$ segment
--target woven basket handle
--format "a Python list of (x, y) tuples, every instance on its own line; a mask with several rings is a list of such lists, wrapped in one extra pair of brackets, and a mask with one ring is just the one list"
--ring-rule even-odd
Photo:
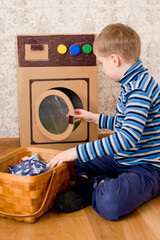
[(48, 196), (49, 193), (52, 185), (53, 180), (56, 174), (56, 169), (52, 174), (48, 188), (45, 196), (41, 206), (36, 212), (29, 214), (22, 214), (24, 215), (20, 214), (22, 215), (18, 214), (13, 214), (7, 213), (0, 211), (0, 214), (2, 214), (9, 217), (31, 217), (39, 213), (43, 208), (47, 200)]

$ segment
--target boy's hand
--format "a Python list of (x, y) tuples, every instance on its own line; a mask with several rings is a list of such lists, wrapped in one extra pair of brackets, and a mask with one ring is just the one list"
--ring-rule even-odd
[(65, 162), (67, 162), (72, 161), (77, 159), (77, 155), (76, 148), (73, 148), (66, 150), (58, 154), (52, 159), (50, 161), (47, 165), (47, 167), (53, 168), (60, 165), (61, 164)]
[(94, 122), (94, 123), (98, 124), (99, 120), (99, 114), (97, 114), (87, 111), (83, 109), (76, 109), (74, 110), (75, 114), (75, 122), (82, 121), (90, 122)]

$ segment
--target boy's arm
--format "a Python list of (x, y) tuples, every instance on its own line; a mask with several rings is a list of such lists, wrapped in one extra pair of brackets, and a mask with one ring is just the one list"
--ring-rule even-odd
[(75, 109), (75, 122), (82, 121), (88, 122), (92, 122), (96, 124), (100, 123), (99, 122), (99, 118), (100, 114), (93, 113), (85, 110), (83, 109)]
[[(108, 116), (100, 114), (96, 114), (82, 109), (76, 109), (75, 111), (75, 115), (76, 121), (82, 121), (93, 122), (97, 124), (99, 124), (99, 128), (108, 128), (112, 130), (114, 129), (114, 126), (116, 117)], [(47, 165), (47, 167), (54, 168), (54, 167), (59, 165), (64, 162), (73, 161), (77, 159), (78, 157), (77, 153), (76, 148), (72, 148), (62, 152), (57, 155), (52, 159), (50, 161)]]
[(61, 164), (65, 162), (68, 162), (73, 161), (77, 159), (77, 155), (76, 148), (73, 148), (63, 151), (55, 156), (55, 157), (48, 162), (47, 167), (54, 168), (55, 166), (59, 166)]
[(97, 114), (87, 111), (83, 109), (75, 109), (75, 116), (76, 122), (81, 121), (92, 122), (96, 124), (98, 124), (100, 129), (107, 129), (114, 130), (114, 129), (116, 122), (117, 117), (115, 116), (110, 116), (102, 114)]
[(151, 100), (147, 94), (142, 91), (136, 91), (138, 92), (133, 92), (130, 96), (127, 103), (125, 113), (126, 114), (122, 125), (114, 134), (102, 139), (92, 142), (84, 144), (79, 145), (76, 147), (78, 158), (80, 162), (84, 162), (89, 161), (95, 158), (107, 155), (116, 154), (130, 149), (135, 147), (136, 144), (140, 139), (145, 127), (146, 121), (151, 104)]
[(102, 114), (100, 114), (99, 119), (99, 128), (102, 129), (108, 129), (113, 130), (115, 129), (115, 125), (117, 121), (117, 117), (115, 116), (110, 116)]

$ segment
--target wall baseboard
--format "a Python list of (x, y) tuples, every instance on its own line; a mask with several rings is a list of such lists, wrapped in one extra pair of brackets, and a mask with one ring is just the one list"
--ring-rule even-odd
[(12, 148), (16, 147), (20, 147), (20, 138), (0, 138), (0, 148), (9, 147), (14, 147)]
[[(9, 147), (14, 147), (12, 148), (16, 147), (20, 147), (20, 138), (0, 138), (0, 148)], [(110, 135), (111, 134), (98, 134), (98, 139), (103, 139), (101, 138), (106, 137)]]

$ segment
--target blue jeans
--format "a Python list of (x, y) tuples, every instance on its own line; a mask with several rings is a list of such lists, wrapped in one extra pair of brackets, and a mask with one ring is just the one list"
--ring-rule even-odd
[(93, 160), (85, 163), (80, 163), (77, 159), (74, 164), (77, 176), (86, 175), (89, 177), (89, 181), (93, 183), (91, 188), (92, 194), (92, 206), (95, 211), (101, 216), (109, 220), (119, 220), (123, 218), (133, 211), (138, 207), (144, 203), (152, 199), (160, 194), (160, 171), (150, 168), (147, 164), (134, 166), (120, 167), (115, 163), (113, 154), (105, 157), (100, 157)]

